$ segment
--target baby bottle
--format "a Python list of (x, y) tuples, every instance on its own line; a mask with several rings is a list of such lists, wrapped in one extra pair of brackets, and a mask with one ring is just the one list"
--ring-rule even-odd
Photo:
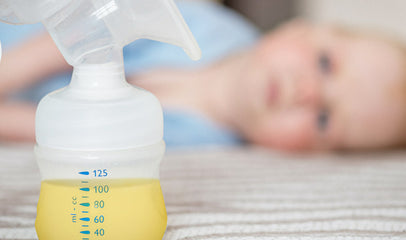
[(37, 211), (36, 230), (40, 240), (105, 239), (162, 239), (166, 226), (166, 212), (159, 181), (159, 166), (164, 153), (165, 146), (162, 137), (163, 126), (161, 108), (156, 98), (148, 92), (131, 87), (126, 82), (121, 67), (109, 63), (105, 65), (76, 67), (74, 71), (71, 86), (44, 98), (38, 107), (36, 123), (37, 143), (35, 150), (42, 178), (41, 188)]
[(182, 47), (192, 59), (200, 59), (200, 49), (172, 0), (0, 0), (0, 18), (4, 21), (15, 23), (27, 23), (42, 22), (50, 33), (68, 63), (74, 66), (73, 77), (69, 86), (48, 95), (39, 104), (36, 117), (36, 135), (37, 143), (35, 151), (42, 178), (41, 188), (37, 211), (36, 230), (40, 240), (85, 240), (94, 239), (117, 240), (155, 240), (162, 239), (167, 223), (166, 211), (159, 180), (159, 168), (165, 149), (163, 138), (163, 116), (159, 101), (147, 91), (131, 86), (125, 79), (122, 48), (139, 37), (166, 42)]

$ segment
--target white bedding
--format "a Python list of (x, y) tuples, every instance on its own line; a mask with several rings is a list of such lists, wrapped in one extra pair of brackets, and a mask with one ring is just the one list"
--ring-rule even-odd
[[(164, 240), (274, 239), (406, 239), (406, 152), (399, 152), (366, 154), (318, 155), (309, 156), (297, 155), (285, 155), (252, 149), (241, 149), (215, 150), (205, 150), (168, 152), (162, 166), (162, 183), (168, 214), (168, 227)], [(30, 147), (0, 147), (0, 239), (36, 239), (34, 224), (40, 179)]]

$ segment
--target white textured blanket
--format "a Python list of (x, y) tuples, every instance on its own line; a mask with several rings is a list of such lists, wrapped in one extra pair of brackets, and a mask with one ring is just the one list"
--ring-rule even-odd
[[(176, 152), (169, 152), (162, 165), (162, 183), (169, 219), (165, 240), (269, 239), (406, 239), (406, 152), (381, 154), (341, 155), (289, 156), (249, 149), (223, 150)], [(37, 168), (30, 147), (0, 148), (0, 239), (37, 239), (34, 228), (34, 222), (40, 182)]]

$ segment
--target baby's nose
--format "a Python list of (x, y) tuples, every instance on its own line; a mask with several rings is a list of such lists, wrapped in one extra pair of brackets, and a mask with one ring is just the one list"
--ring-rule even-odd
[(314, 106), (320, 103), (321, 94), (320, 91), (321, 91), (320, 86), (316, 80), (312, 80), (298, 79), (298, 82), (296, 92), (296, 102), (298, 105), (309, 106)]

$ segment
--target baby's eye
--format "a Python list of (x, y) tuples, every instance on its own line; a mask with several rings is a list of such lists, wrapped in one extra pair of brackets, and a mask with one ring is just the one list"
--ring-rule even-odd
[(325, 132), (327, 129), (329, 124), (330, 118), (330, 113), (328, 109), (324, 108), (321, 108), (317, 114), (317, 120), (316, 118), (317, 123), (317, 127), (321, 132)]
[(318, 61), (318, 66), (320, 70), (323, 74), (329, 74), (331, 73), (333, 69), (332, 62), (331, 58), (329, 54), (325, 52), (323, 52), (319, 54)]

